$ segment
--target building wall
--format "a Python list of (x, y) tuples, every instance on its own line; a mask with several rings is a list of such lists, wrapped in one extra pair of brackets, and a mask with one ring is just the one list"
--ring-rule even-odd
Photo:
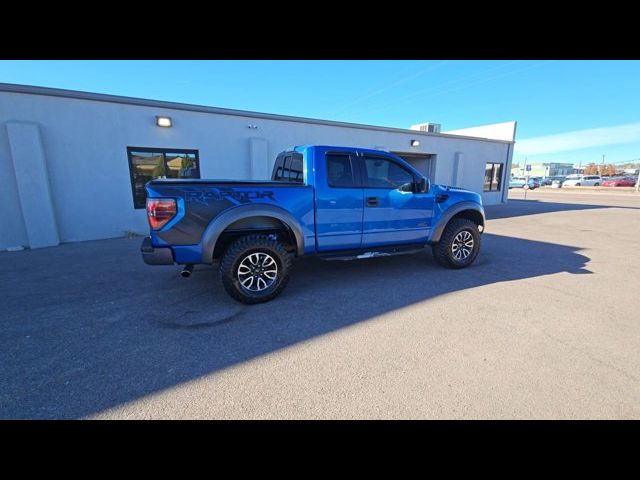
[[(16, 246), (27, 245), (27, 235), (23, 219), (21, 204), (19, 198), (16, 179), (12, 161), (10, 155), (10, 151), (7, 128), (3, 126), (0, 130), (0, 180), (1, 184), (0, 191), (0, 249)], [(0, 114), (4, 114), (4, 108), (0, 97)]]
[[(26, 195), (39, 196), (39, 188), (20, 193), (13, 162), (9, 131), (15, 123), (32, 124), (40, 135), (47, 171), (43, 181), (48, 184), (60, 242), (120, 237), (127, 231), (147, 232), (145, 211), (134, 210), (126, 146), (195, 149), (199, 151), (201, 178), (248, 179), (268, 178), (277, 153), (295, 145), (306, 144), (330, 144), (373, 148), (382, 146), (388, 150), (437, 154), (434, 183), (454, 184), (481, 193), (485, 162), (505, 162), (505, 172), (510, 172), (511, 144), (473, 139), (327, 125), (209, 113), (50, 96), (0, 91), (0, 160), (2, 219), (0, 223), (0, 249), (30, 244), (20, 199)], [(482, 194), (486, 205), (506, 202), (506, 188), (502, 191)], [(155, 125), (155, 115), (171, 116), (173, 120), (173, 128), (160, 128)], [(412, 138), (419, 138), (421, 143), (417, 148), (409, 147)], [(457, 175), (453, 175), (454, 158), (460, 158)], [(247, 125), (257, 125), (258, 129), (250, 129)]]

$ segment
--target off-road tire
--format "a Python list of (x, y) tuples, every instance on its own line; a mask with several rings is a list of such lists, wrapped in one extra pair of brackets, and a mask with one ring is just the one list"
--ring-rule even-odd
[[(450, 221), (445, 228), (439, 242), (432, 246), (433, 255), (436, 261), (441, 265), (448, 268), (457, 269), (464, 268), (472, 264), (479, 252), (480, 248), (480, 235), (477, 224), (470, 220), (462, 218), (457, 218)], [(461, 261), (456, 260), (453, 255), (452, 248), (452, 244), (457, 235), (466, 230), (472, 235), (474, 241), (472, 251), (468, 257)]]
[[(265, 235), (247, 235), (231, 243), (224, 254), (219, 267), (221, 281), (227, 293), (237, 301), (247, 304), (255, 304), (270, 301), (282, 292), (289, 280), (293, 257), (280, 242)], [(267, 288), (258, 292), (250, 291), (241, 285), (237, 274), (240, 264), (248, 255), (260, 252), (271, 256), (277, 264), (277, 273), (274, 283)]]

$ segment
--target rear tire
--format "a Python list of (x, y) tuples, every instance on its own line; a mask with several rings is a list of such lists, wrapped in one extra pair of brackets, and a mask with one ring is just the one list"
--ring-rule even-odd
[(266, 235), (248, 235), (238, 239), (228, 247), (220, 263), (220, 278), (225, 289), (232, 298), (246, 304), (255, 304), (269, 301), (277, 296), (284, 290), (289, 279), (293, 255), (287, 251), (284, 245)]
[(457, 269), (464, 268), (472, 264), (479, 252), (480, 248), (480, 235), (477, 224), (470, 220), (462, 218), (457, 218), (450, 221), (446, 226), (439, 242), (432, 247), (433, 256), (439, 264), (448, 268)]

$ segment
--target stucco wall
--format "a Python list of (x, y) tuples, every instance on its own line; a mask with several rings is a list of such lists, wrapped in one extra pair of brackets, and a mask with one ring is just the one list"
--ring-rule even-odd
[[(208, 178), (247, 179), (269, 174), (277, 153), (294, 145), (307, 144), (349, 145), (370, 148), (383, 144), (387, 150), (437, 154), (434, 183), (451, 183), (453, 162), (456, 152), (464, 152), (456, 186), (482, 192), (485, 162), (505, 162), (505, 172), (510, 172), (508, 144), (471, 139), (421, 135), (417, 137), (416, 132), (394, 132), (217, 114), (11, 92), (0, 92), (0, 173), (2, 180), (0, 199), (2, 207), (0, 227), (0, 249), (20, 245), (28, 246), (28, 239), (22, 214), (9, 142), (7, 124), (14, 121), (35, 123), (39, 128), (47, 167), (53, 209), (57, 222), (59, 237), (62, 242), (118, 237), (128, 231), (146, 232), (147, 228), (144, 210), (134, 210), (126, 146), (199, 149), (201, 177)], [(155, 125), (155, 115), (167, 115), (173, 118), (173, 128), (160, 128)], [(488, 205), (503, 202), (504, 192), (482, 194)], [(420, 138), (420, 146), (416, 148), (409, 146), (412, 138)], [(249, 129), (248, 124), (257, 125), (257, 129)], [(40, 195), (36, 190), (31, 195)]]

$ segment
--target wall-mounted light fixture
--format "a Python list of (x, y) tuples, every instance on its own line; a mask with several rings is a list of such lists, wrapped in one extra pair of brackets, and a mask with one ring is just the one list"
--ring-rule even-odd
[(156, 125), (160, 127), (165, 127), (167, 128), (172, 127), (172, 121), (171, 117), (161, 116), (156, 116)]
[(420, 145), (420, 141), (415, 139), (411, 140), (411, 145), (412, 147), (416, 147)]

